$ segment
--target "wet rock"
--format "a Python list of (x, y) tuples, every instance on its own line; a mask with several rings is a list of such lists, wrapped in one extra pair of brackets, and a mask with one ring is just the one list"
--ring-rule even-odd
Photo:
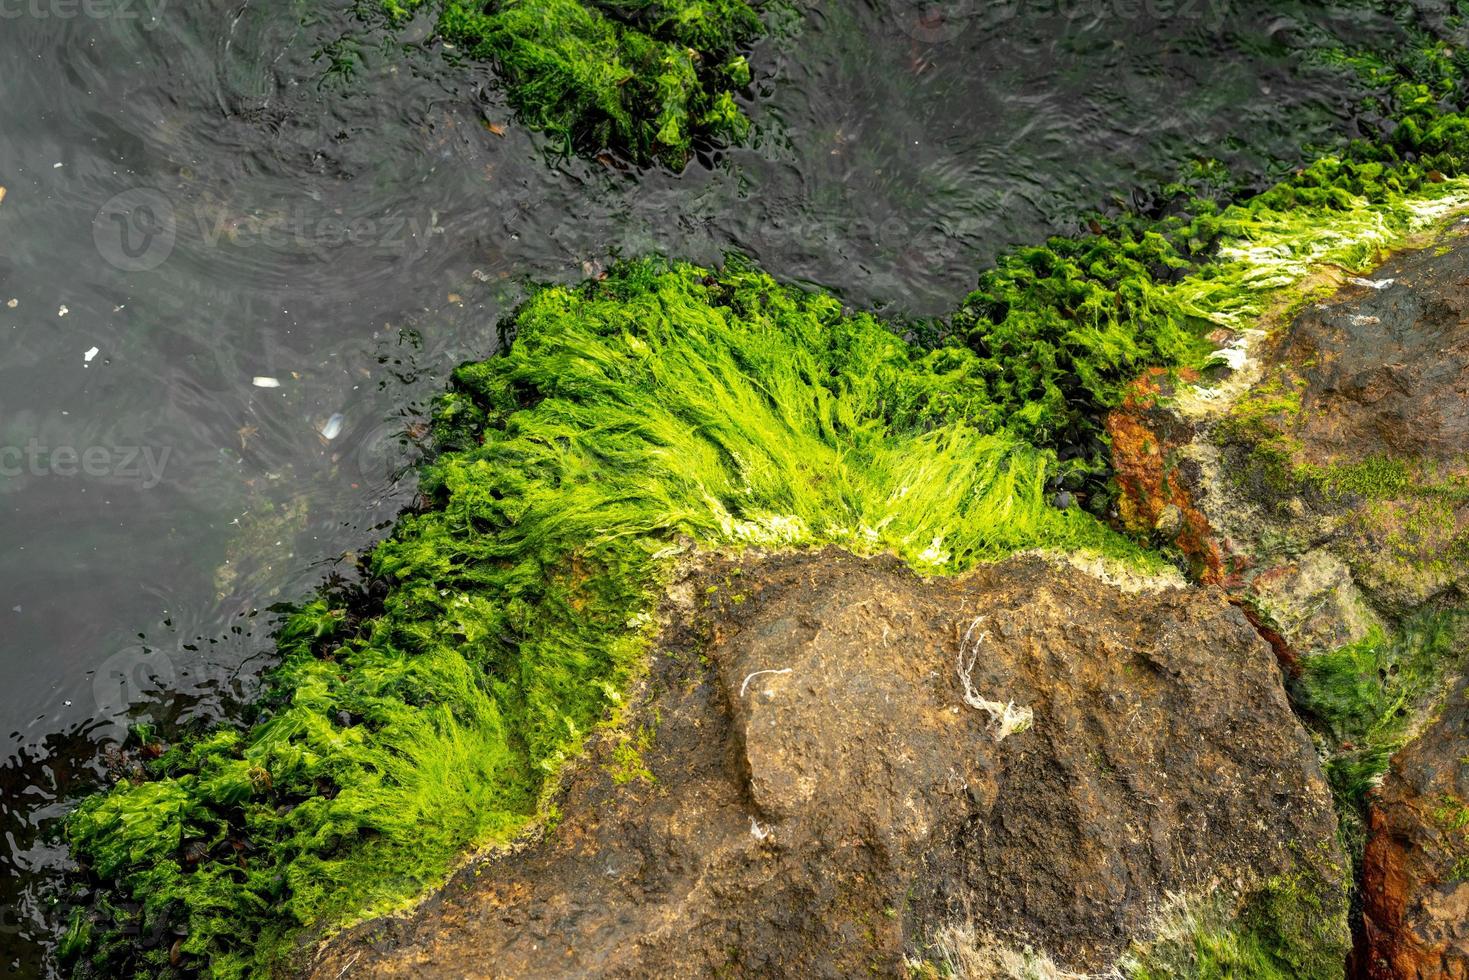
[(1436, 721), (1412, 744), (1399, 753), (1373, 802), (1363, 874), (1365, 948), (1361, 955), (1363, 972), (1374, 980), (1469, 977), (1469, 683), (1460, 682)]
[(1360, 640), (1382, 616), (1390, 620), (1431, 603), (1461, 603), (1469, 596), (1469, 311), (1469, 246), (1454, 238), (1441, 247), (1401, 255), (1374, 273), (1372, 280), (1392, 284), (1380, 289), (1348, 285), (1327, 301), (1311, 305), (1278, 329), (1274, 340), (1244, 373), (1256, 379), (1247, 390), (1200, 391), (1193, 376), (1154, 372), (1136, 381), (1123, 405), (1109, 419), (1123, 524), (1141, 534), (1162, 531), (1199, 580), (1220, 583), (1256, 608), (1295, 656), (1308, 657)]
[(1202, 489), (1197, 467), (1180, 466), (1181, 452), (1196, 441), (1200, 432), (1193, 421), (1173, 408), (1171, 397), (1178, 387), (1199, 381), (1198, 376), (1186, 372), (1177, 376), (1159, 369), (1148, 373), (1131, 386), (1121, 407), (1109, 415), (1105, 426), (1112, 446), (1114, 477), (1119, 488), (1118, 509), (1123, 526), (1142, 537), (1157, 532), (1187, 558), (1196, 579), (1216, 584), (1227, 579), (1230, 573), (1221, 544), (1207, 516), (1196, 503)]
[(921, 579), (894, 560), (863, 560), (831, 552), (710, 562), (675, 589), (651, 672), (619, 731), (599, 737), (556, 801), (564, 820), (541, 838), (475, 864), (407, 919), (374, 921), (335, 939), (311, 967), (314, 976), (501, 976), (901, 975), (957, 932), (985, 950), (1037, 950), (1061, 969), (1100, 971), (1146, 941), (1170, 895), (1210, 895), (1237, 909), (1287, 881), (1326, 932), (1317, 954), (1339, 971), (1345, 948), (1345, 911), (1334, 813), (1310, 742), (1289, 711), (1272, 654), (1240, 612), (1215, 592), (1171, 587), (1127, 592), (1063, 563), (1028, 556), (981, 568), (963, 579)]

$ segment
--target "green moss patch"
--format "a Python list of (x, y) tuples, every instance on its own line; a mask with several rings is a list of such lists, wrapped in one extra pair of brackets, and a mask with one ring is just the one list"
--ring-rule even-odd
[(1224, 891), (1190, 901), (1182, 900), (1161, 917), (1159, 937), (1138, 946), (1121, 962), (1122, 973), (1133, 980), (1172, 980), (1185, 977), (1200, 980), (1336, 980), (1342, 976), (1351, 942), (1346, 923), (1346, 892), (1303, 875), (1271, 880), (1240, 909), (1234, 909)]
[(750, 82), (750, 70), (740, 50), (763, 32), (756, 8), (744, 0), (504, 0), (490, 4), (468, 0), (380, 0), (390, 21), (401, 24), (425, 7), (436, 14), (438, 35), (466, 49), (470, 57), (492, 61), (498, 68), (515, 109), (528, 126), (546, 132), (563, 150), (595, 153), (605, 149), (626, 153), (639, 163), (656, 160), (680, 169), (691, 155), (696, 138), (738, 141), (745, 137), (750, 124), (733, 95)]
[(1292, 700), (1309, 722), (1326, 736), (1329, 750), (1325, 768), (1337, 804), (1348, 852), (1358, 859), (1365, 842), (1365, 796), (1386, 771), (1391, 757), (1411, 737), (1425, 710), (1441, 690), (1444, 677), (1461, 659), (1469, 615), (1461, 611), (1424, 611), (1405, 620), (1393, 636), (1376, 630), (1359, 642), (1301, 662), (1300, 675), (1291, 682)]

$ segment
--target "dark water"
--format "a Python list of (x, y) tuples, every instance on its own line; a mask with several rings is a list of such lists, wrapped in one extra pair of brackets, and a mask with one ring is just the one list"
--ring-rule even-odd
[(534, 280), (576, 280), (616, 255), (658, 250), (712, 263), (728, 248), (748, 252), (778, 277), (837, 289), (854, 304), (912, 316), (951, 308), (999, 248), (1075, 230), (1082, 209), (1138, 204), (1193, 157), (1220, 157), (1258, 186), (1297, 163), (1304, 145), (1328, 146), (1372, 123), (1352, 116), (1357, 94), (1341, 75), (1302, 55), (1327, 34), (1385, 45), (1400, 29), (1378, 13), (1226, 0), (949, 0), (938, 8), (901, 0), (812, 5), (788, 16), (795, 33), (760, 45), (751, 99), (757, 134), (749, 148), (704, 152), (683, 174), (547, 159), (538, 140), (518, 127), (486, 68), (447, 64), (441, 52), (360, 37), (360, 69), (347, 81), (328, 73), (330, 44), (356, 30), (348, 3), (255, 0), (0, 0), (0, 367), (0, 788), (4, 788), (0, 942), (11, 974), (42, 974), (64, 856), (54, 820), (99, 777), (99, 753), (134, 720), (176, 722), (227, 714), (268, 663), (270, 607), (343, 574), (411, 497), (414, 448), (402, 438), (457, 362), (495, 349), (494, 323)]

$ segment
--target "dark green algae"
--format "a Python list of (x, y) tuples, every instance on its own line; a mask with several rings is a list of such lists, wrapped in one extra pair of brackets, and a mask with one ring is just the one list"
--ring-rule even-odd
[(627, 154), (638, 162), (658, 161), (680, 169), (691, 155), (697, 138), (739, 142), (746, 136), (751, 122), (735, 102), (735, 93), (750, 83), (750, 69), (741, 51), (764, 32), (760, 14), (745, 0), (513, 0), (490, 4), (452, 0), (380, 0), (390, 23), (401, 24), (426, 7), (433, 11), (440, 37), (464, 48), (470, 57), (495, 63), (515, 108), (526, 125), (545, 132), (563, 150), (595, 153), (606, 149)]
[[(281, 969), (302, 940), (332, 926), (402, 906), (438, 882), (466, 851), (508, 840), (547, 811), (556, 775), (587, 733), (616, 713), (621, 693), (647, 653), (662, 575), (686, 548), (839, 544), (860, 552), (894, 551), (924, 572), (949, 573), (1029, 547), (1092, 551), (1149, 568), (1157, 561), (1083, 511), (1050, 505), (1058, 482), (1097, 487), (1104, 457), (1098, 418), (1143, 367), (1203, 363), (1208, 318), (1177, 299), (1177, 283), (1212, 279), (1213, 296), (1253, 288), (1213, 261), (1223, 241), (1246, 239), (1262, 220), (1317, 225), (1364, 205), (1391, 205), (1462, 173), (1469, 123), (1451, 108), (1460, 75), (1404, 72), (1383, 98), (1401, 121), (1390, 141), (1356, 144), (1241, 205), (1224, 206), (1179, 181), (1165, 214), (1096, 220), (1092, 234), (1016, 251), (1001, 260), (954, 316), (911, 342), (822, 292), (796, 292), (735, 260), (715, 271), (655, 259), (619, 264), (604, 281), (537, 292), (513, 318), (514, 341), (504, 355), (461, 367), (435, 413), (436, 456), (422, 471), (425, 506), (407, 515), (367, 560), (371, 601), (319, 597), (288, 618), (278, 635), (279, 662), (248, 726), (217, 728), (163, 747), (146, 773), (85, 801), (68, 823), (71, 846), (92, 884), (90, 905), (77, 911), (62, 951), (79, 975), (257, 975)], [(1436, 70), (1455, 56), (1444, 50), (1424, 62)]]

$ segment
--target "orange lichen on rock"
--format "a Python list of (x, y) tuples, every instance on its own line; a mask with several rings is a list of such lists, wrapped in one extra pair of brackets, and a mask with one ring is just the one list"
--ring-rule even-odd
[(1109, 413), (1105, 426), (1111, 442), (1115, 478), (1119, 490), (1118, 511), (1125, 529), (1140, 535), (1162, 534), (1189, 559), (1196, 577), (1203, 582), (1223, 585), (1229, 577), (1229, 563), (1207, 517), (1195, 503), (1178, 466), (1177, 451), (1194, 440), (1194, 427), (1188, 420), (1162, 406), (1176, 381), (1192, 383), (1198, 380), (1197, 372), (1151, 369), (1130, 386), (1120, 407)]

